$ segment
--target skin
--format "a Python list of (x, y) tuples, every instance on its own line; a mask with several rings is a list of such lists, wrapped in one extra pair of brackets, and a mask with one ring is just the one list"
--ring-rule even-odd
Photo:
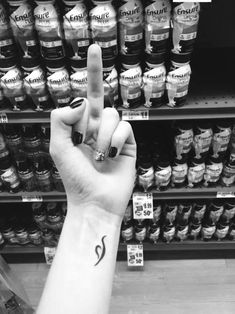
[[(96, 313), (103, 314), (108, 313), (120, 231), (121, 222), (134, 186), (136, 154), (136, 145), (132, 129), (129, 123), (119, 120), (118, 112), (113, 108), (103, 108), (103, 83), (101, 49), (96, 45), (92, 45), (88, 52), (88, 99), (84, 100), (83, 104), (74, 109), (67, 107), (54, 110), (51, 115), (51, 141), (50, 152), (62, 177), (66, 191), (68, 203), (68, 212), (64, 225), (57, 250), (44, 290), (38, 309), (36, 314), (59, 313)], [(71, 137), (73, 130), (83, 134), (83, 143), (78, 145), (73, 144)], [(108, 157), (110, 147), (117, 147), (117, 155), (113, 158)], [(102, 161), (97, 159), (99, 150), (104, 152), (105, 157)]]

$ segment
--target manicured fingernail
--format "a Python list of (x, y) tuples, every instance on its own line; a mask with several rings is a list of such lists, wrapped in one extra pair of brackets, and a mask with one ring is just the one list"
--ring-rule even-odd
[(74, 130), (72, 137), (73, 144), (76, 146), (77, 145), (81, 144), (83, 140), (83, 134), (79, 132), (75, 131)]
[(73, 110), (74, 109), (80, 106), (84, 103), (84, 99), (82, 98), (80, 99), (75, 100), (77, 99), (75, 99), (71, 102), (70, 106)]
[(114, 158), (117, 154), (118, 150), (116, 147), (111, 147), (109, 151), (109, 156), (110, 158)]
[(98, 161), (104, 161), (105, 157), (105, 152), (103, 151), (97, 150), (95, 153), (95, 160)]

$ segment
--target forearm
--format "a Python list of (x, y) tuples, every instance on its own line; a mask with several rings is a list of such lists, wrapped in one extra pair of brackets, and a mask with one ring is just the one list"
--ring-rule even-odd
[(68, 212), (59, 243), (56, 255), (51, 268), (37, 314), (58, 314), (63, 313), (103, 314), (108, 313), (110, 297), (112, 290), (112, 284), (116, 261), (116, 256), (119, 239), (121, 218), (101, 209), (91, 205), (87, 208), (68, 208)]

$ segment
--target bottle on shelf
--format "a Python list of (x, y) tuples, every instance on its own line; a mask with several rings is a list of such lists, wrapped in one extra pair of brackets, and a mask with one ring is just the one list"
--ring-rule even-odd
[(27, 97), (24, 88), (23, 79), (23, 75), (21, 71), (18, 67), (16, 63), (16, 59), (12, 58), (9, 58), (5, 59), (0, 59), (0, 69), (1, 87), (3, 91), (4, 96), (7, 98), (12, 108), (12, 110), (17, 111), (24, 110), (28, 108), (29, 106)]
[(26, 245), (30, 243), (29, 236), (28, 232), (24, 226), (22, 226), (20, 225), (15, 228), (15, 233), (18, 244), (22, 245)]
[(148, 226), (147, 236), (149, 240), (155, 244), (156, 244), (159, 239), (160, 235), (160, 226), (159, 222), (155, 223), (150, 223), (149, 228)]
[(230, 225), (228, 235), (228, 239), (232, 241), (234, 241), (235, 239), (235, 218), (233, 218)]
[(228, 160), (226, 160), (224, 164), (222, 173), (221, 178), (221, 184), (224, 186), (229, 187), (233, 185), (235, 181), (235, 159), (230, 157)]
[(217, 240), (220, 241), (226, 238), (227, 235), (229, 230), (229, 223), (226, 217), (222, 215), (219, 220), (217, 224), (216, 230), (214, 235)]
[(60, 107), (64, 107), (68, 105), (69, 105), (71, 98), (71, 92), (69, 74), (65, 66), (65, 59), (56, 59), (52, 60), (48, 59), (46, 60), (47, 74), (47, 85), (55, 106), (58, 108)]
[(163, 212), (163, 216), (165, 220), (170, 222), (171, 223), (175, 221), (178, 209), (178, 206), (176, 202), (173, 201), (169, 201), (165, 203)]
[(219, 121), (215, 126), (213, 132), (214, 130), (214, 133), (212, 143), (213, 156), (215, 157), (222, 156), (220, 155), (224, 156), (226, 152), (227, 151), (231, 136), (231, 126), (230, 122), (226, 121)]
[(102, 51), (102, 58), (105, 59), (115, 58), (118, 52), (117, 41), (117, 21), (116, 12), (112, 4), (112, 0), (92, 0), (94, 6), (90, 13), (90, 20), (91, 32), (93, 43), (97, 44), (101, 47)]
[(53, 184), (51, 171), (51, 167), (47, 159), (43, 156), (39, 156), (35, 158), (34, 163), (35, 170), (35, 174), (37, 181), (38, 187), (41, 192), (49, 192), (53, 190)]
[(15, 57), (17, 52), (16, 45), (14, 40), (12, 31), (7, 14), (7, 13), (3, 4), (0, 4), (0, 26), (1, 30), (0, 35), (0, 58), (4, 59), (7, 58)]
[(144, 28), (144, 23), (143, 8), (141, 0), (121, 0), (118, 13), (119, 17), (119, 35), (120, 53), (125, 55), (126, 54), (141, 54), (144, 46), (143, 38)]
[(146, 54), (146, 63), (147, 67), (143, 75), (143, 88), (145, 100), (144, 105), (146, 108), (155, 107), (153, 108), (159, 107), (165, 103), (165, 89), (166, 73), (166, 69), (164, 63), (164, 54), (156, 54), (158, 55), (150, 54)]
[(195, 200), (193, 207), (192, 218), (198, 219), (201, 222), (204, 217), (207, 207), (206, 202), (202, 200), (197, 200), (196, 202)]
[(174, 238), (176, 229), (175, 228), (175, 224), (174, 226), (173, 222), (168, 219), (165, 219), (164, 223), (163, 224), (163, 232), (162, 237), (164, 242), (170, 243)]
[(206, 218), (205, 216), (202, 223), (201, 236), (204, 241), (208, 241), (211, 240), (216, 230), (216, 226), (214, 221), (207, 215)]
[(44, 111), (52, 108), (53, 106), (47, 87), (45, 73), (40, 66), (40, 59), (31, 58), (30, 60), (22, 59), (21, 65), (23, 70), (24, 84), (25, 90), (28, 96), (31, 100), (32, 106), (36, 111)]
[(22, 189), (25, 191), (30, 192), (37, 190), (37, 184), (36, 179), (33, 172), (32, 168), (29, 161), (25, 155), (25, 154), (21, 153), (23, 154), (18, 155), (16, 161), (17, 168), (19, 177), (21, 181), (22, 185)]
[(22, 131), (19, 125), (10, 124), (6, 124), (4, 127), (4, 133), (7, 145), (7, 146), (14, 157), (16, 158), (18, 154), (22, 152), (23, 150), (23, 140), (21, 132), (23, 132)]
[(145, 241), (147, 234), (147, 230), (145, 221), (142, 221), (140, 224), (137, 220), (135, 224), (134, 223), (134, 228), (135, 240), (140, 243), (143, 243)]
[(127, 243), (133, 240), (134, 234), (134, 229), (132, 223), (132, 221), (129, 221), (124, 224), (125, 223), (122, 223), (121, 228), (121, 240), (125, 243)]
[(220, 179), (221, 174), (223, 170), (223, 166), (222, 159), (221, 157), (216, 157), (210, 156), (207, 161), (205, 165), (204, 180), (204, 186), (216, 186), (218, 183)]
[(133, 215), (133, 209), (132, 204), (130, 201), (125, 211), (125, 213), (123, 219), (123, 224), (125, 224), (132, 221)]
[(174, 143), (177, 159), (182, 159), (183, 156), (187, 157), (190, 152), (192, 148), (193, 142), (193, 138), (194, 136), (192, 123), (186, 122), (188, 123), (184, 123), (180, 122), (178, 123), (176, 123), (174, 131), (175, 133), (174, 139)]
[(32, 224), (27, 230), (28, 232), (28, 236), (29, 240), (33, 245), (37, 246), (41, 246), (43, 242), (42, 233), (42, 232), (36, 225)]
[(55, 247), (57, 244), (56, 240), (54, 236), (54, 232), (52, 230), (48, 229), (43, 229), (42, 232), (42, 238), (45, 246), (48, 247)]
[(12, 163), (9, 157), (5, 157), (0, 159), (0, 178), (3, 183), (4, 186), (8, 192), (15, 193), (19, 192), (21, 189), (21, 183), (18, 175), (16, 169)]
[(190, 218), (192, 211), (192, 209), (193, 207), (191, 202), (186, 200), (183, 200), (179, 202), (178, 206), (178, 210), (177, 215), (179, 219), (188, 220)]
[(56, 202), (49, 202), (46, 207), (47, 215), (47, 227), (55, 232), (61, 231), (63, 224), (63, 219), (61, 209)]
[(62, 30), (58, 13), (55, 0), (40, 0), (42, 1), (37, 0), (35, 10), (34, 8), (35, 27), (38, 33), (41, 49), (41, 54), (43, 58), (52, 60), (65, 57), (64, 42), (63, 44)]
[(64, 4), (63, 25), (65, 39), (66, 43), (67, 53), (68, 57), (72, 59), (78, 60), (87, 58), (87, 53), (91, 40), (88, 17), (88, 12), (85, 4), (83, 0), (63, 0)]
[(147, 191), (154, 185), (154, 170), (152, 162), (150, 158), (149, 159), (147, 154), (144, 159), (139, 160), (138, 165), (138, 171), (137, 169), (138, 177), (138, 186), (146, 192)]
[(40, 229), (44, 229), (46, 228), (46, 224), (47, 216), (45, 208), (44, 203), (33, 203), (31, 207), (32, 209), (32, 213), (34, 222), (38, 225)]
[(140, 61), (138, 55), (126, 55), (122, 57), (122, 69), (120, 75), (119, 81), (120, 87), (120, 91), (122, 107), (127, 108), (125, 109), (131, 108), (135, 108), (141, 105), (142, 95), (142, 71), (140, 65)]
[(50, 141), (50, 124), (41, 124), (40, 126), (41, 140), (42, 146), (42, 150), (47, 153), (49, 153)]
[(190, 161), (188, 167), (188, 187), (193, 188), (193, 187), (197, 187), (201, 185), (203, 180), (205, 169), (205, 163), (204, 158), (196, 159), (198, 158), (193, 157)]
[(24, 58), (29, 61), (29, 58), (35, 57), (35, 56), (39, 55), (39, 46), (36, 33), (34, 26), (34, 22), (33, 9), (30, 4), (30, 3), (25, 0), (17, 0), (19, 1), (12, 0), (8, 0), (9, 6), (10, 22), (12, 30), (16, 41), (18, 45), (18, 52), (20, 52), (20, 56)]
[(106, 59), (104, 60), (103, 61), (103, 70), (104, 90), (104, 106), (107, 107), (117, 107), (119, 103), (119, 92), (118, 79), (118, 75), (117, 71), (115, 67), (115, 60), (113, 59)]
[(231, 199), (229, 200), (227, 200), (224, 205), (224, 209), (223, 216), (225, 216), (227, 219), (229, 221), (233, 219), (235, 215), (235, 201)]
[(22, 133), (24, 149), (28, 158), (30, 159), (34, 159), (39, 153), (41, 149), (41, 139), (40, 139), (38, 130), (36, 126), (32, 124), (24, 124), (26, 125), (22, 125)]
[(200, 122), (202, 121), (198, 122), (194, 130), (194, 134), (193, 145), (195, 153), (195, 156), (198, 158), (202, 157), (208, 154), (211, 147), (213, 135), (213, 132), (211, 123), (207, 122)]
[(175, 238), (179, 241), (183, 241), (187, 239), (188, 237), (189, 226), (188, 223), (188, 219), (181, 218), (177, 220), (176, 229)]
[(159, 222), (162, 212), (162, 207), (161, 203), (155, 200), (153, 200), (153, 218), (152, 222), (153, 224), (157, 224)]
[(155, 160), (154, 165), (154, 171), (155, 185), (157, 189), (158, 190), (163, 191), (168, 189), (170, 185), (171, 177), (172, 173), (172, 169), (170, 163), (169, 157), (163, 155), (158, 158), (160, 159)]
[(171, 186), (177, 188), (181, 188), (185, 186), (186, 185), (188, 169), (187, 160), (186, 156), (180, 159), (176, 157), (175, 158), (172, 165), (172, 171), (171, 182)]
[(213, 200), (209, 206), (208, 209), (209, 218), (215, 223), (217, 223), (219, 220), (224, 210), (224, 201), (222, 200)]
[(169, 45), (170, 26), (171, 18), (171, 4), (169, 0), (147, 0), (145, 6), (145, 51), (148, 53), (162, 53), (160, 52), (166, 53)]
[(202, 227), (201, 220), (199, 218), (193, 217), (192, 217), (189, 224), (189, 239), (193, 240), (197, 240), (198, 239), (201, 232)]
[(4, 137), (2, 133), (0, 133), (0, 160), (3, 159), (7, 158), (7, 157), (9, 158), (10, 157), (10, 153), (7, 147)]
[(52, 171), (52, 175), (54, 186), (56, 191), (61, 192), (65, 192), (65, 190), (64, 185), (59, 172), (54, 163), (53, 162)]
[(71, 60), (70, 65), (71, 63), (71, 73), (70, 78), (71, 88), (72, 98), (74, 99), (78, 97), (86, 98), (87, 96), (88, 77), (87, 66), (87, 59), (83, 59), (81, 60)]

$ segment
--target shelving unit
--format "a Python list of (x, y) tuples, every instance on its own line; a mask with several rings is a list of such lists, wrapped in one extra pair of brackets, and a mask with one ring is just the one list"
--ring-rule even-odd
[[(235, 258), (235, 241), (227, 241), (229, 240), (217, 241), (213, 240), (208, 242), (206, 242), (199, 240), (192, 241), (187, 239), (187, 241), (179, 242), (174, 241), (170, 243), (164, 243), (160, 241), (156, 244), (147, 243), (143, 243), (144, 249), (144, 255), (145, 259), (151, 259), (172, 258), (179, 259), (183, 257), (186, 258), (209, 258), (222, 257)], [(0, 252), (6, 260), (12, 263), (39, 262), (45, 262), (44, 251), (44, 247), (40, 246), (36, 247), (31, 245), (27, 246), (13, 245), (9, 245), (1, 249)], [(118, 253), (117, 259), (126, 261), (127, 256), (127, 249), (126, 244), (119, 244)]]

